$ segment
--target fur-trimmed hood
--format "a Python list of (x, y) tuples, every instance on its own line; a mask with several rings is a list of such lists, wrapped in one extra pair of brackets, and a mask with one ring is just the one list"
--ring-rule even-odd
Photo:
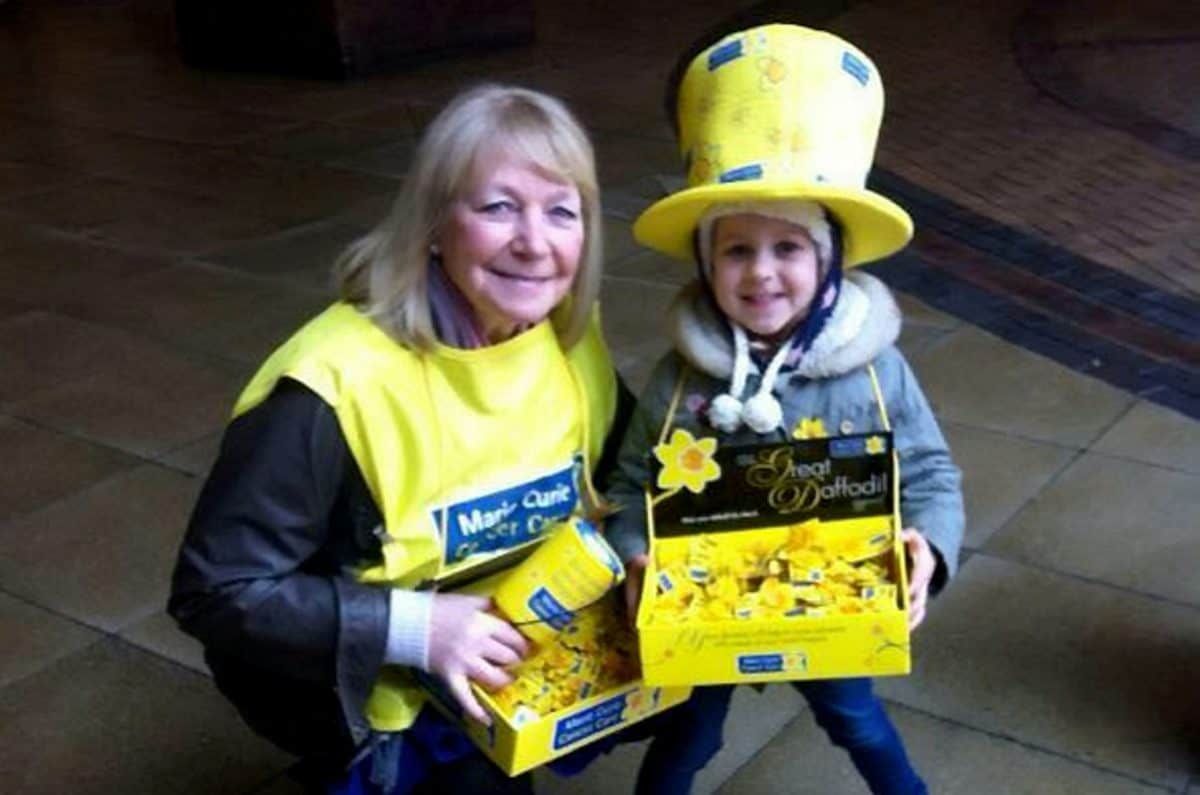
[[(799, 361), (786, 365), (784, 371), (810, 378), (838, 376), (867, 364), (897, 340), (901, 325), (900, 311), (888, 288), (878, 279), (862, 271), (855, 270), (846, 273), (838, 302), (825, 327)], [(669, 334), (676, 349), (692, 366), (713, 377), (724, 380), (731, 378), (734, 356), (731, 335), (727, 324), (708, 299), (700, 282), (694, 281), (683, 289), (672, 303), (668, 315)]]

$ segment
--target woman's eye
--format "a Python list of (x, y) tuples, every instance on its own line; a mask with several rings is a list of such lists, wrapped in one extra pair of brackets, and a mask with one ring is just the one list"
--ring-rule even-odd
[(489, 215), (495, 215), (504, 214), (515, 211), (516, 207), (514, 203), (506, 199), (485, 203), (481, 208), (482, 212)]
[(558, 205), (551, 209), (551, 215), (562, 220), (569, 221), (577, 219), (579, 215), (577, 211), (570, 207), (562, 205)]

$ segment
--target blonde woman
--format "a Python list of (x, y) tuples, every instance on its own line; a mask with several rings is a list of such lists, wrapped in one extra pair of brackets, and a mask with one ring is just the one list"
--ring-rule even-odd
[[(420, 588), (484, 561), (500, 560), (585, 499), (619, 412), (621, 389), (599, 330), (595, 309), (600, 277), (601, 226), (592, 148), (580, 126), (557, 100), (520, 88), (485, 86), (460, 95), (431, 123), (388, 219), (346, 252), (337, 268), (343, 299), (307, 324), (267, 359), (242, 394), (180, 551), (169, 609), (183, 628), (202, 642), (217, 685), (255, 730), (301, 758), (310, 775), (333, 792), (406, 792), (426, 788), (497, 792), (530, 790), (528, 777), (508, 780), (427, 707), (410, 674), (418, 669), (439, 678), (467, 715), (488, 722), (468, 683), (499, 687), (511, 680), (506, 667), (527, 653), (526, 641), (512, 626), (488, 612), (486, 600)], [(522, 500), (535, 492), (560, 498)]]

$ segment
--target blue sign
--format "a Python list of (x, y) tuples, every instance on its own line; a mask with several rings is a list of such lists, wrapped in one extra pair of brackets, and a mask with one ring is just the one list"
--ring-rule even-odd
[(555, 750), (563, 748), (618, 724), (622, 723), (628, 694), (623, 693), (586, 709), (560, 718), (555, 725), (553, 744)]
[(435, 525), (445, 527), (444, 554), (446, 564), (454, 563), (476, 554), (497, 551), (520, 545), (541, 536), (546, 529), (569, 516), (579, 501), (576, 472), (582, 462), (578, 457), (571, 465), (530, 481), (456, 503), (432, 512)]
[(711, 51), (708, 58), (708, 69), (710, 72), (715, 70), (721, 66), (742, 56), (743, 54), (743, 44), (741, 39), (736, 39), (725, 44), (719, 46)]
[(854, 437), (834, 437), (829, 440), (829, 453), (832, 458), (851, 458), (866, 455), (866, 447), (865, 438), (860, 436)]
[(856, 79), (865, 87), (869, 81), (870, 77), (870, 69), (866, 63), (849, 51), (844, 51), (842, 59), (842, 69)]
[(540, 587), (527, 599), (527, 606), (540, 620), (556, 630), (563, 630), (570, 622), (574, 614), (563, 605), (544, 587)]
[(737, 660), (739, 674), (755, 674), (780, 672), (784, 670), (784, 660), (782, 654), (756, 654), (752, 655), (740, 655)]
[(742, 166), (728, 170), (722, 173), (719, 178), (719, 183), (724, 183), (755, 180), (762, 179), (763, 175), (763, 169), (761, 165), (756, 163)]

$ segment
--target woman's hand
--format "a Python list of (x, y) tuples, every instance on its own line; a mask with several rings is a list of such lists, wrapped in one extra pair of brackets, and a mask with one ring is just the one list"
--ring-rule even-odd
[(921, 624), (925, 616), (928, 597), (928, 589), (936, 567), (936, 560), (933, 552), (924, 536), (917, 529), (907, 528), (901, 532), (901, 538), (905, 545), (910, 564), (909, 579), (909, 596), (910, 600), (909, 619), (909, 630), (914, 630)]
[(648, 559), (647, 554), (639, 554), (625, 562), (626, 578), (624, 582), (624, 599), (628, 621), (631, 627), (635, 626)]
[(513, 626), (487, 611), (492, 605), (489, 598), (451, 594), (438, 594), (433, 597), (428, 652), (429, 671), (438, 675), (445, 681), (451, 693), (466, 713), (484, 725), (491, 725), (491, 720), (471, 692), (470, 685), (472, 681), (494, 690), (509, 684), (514, 678), (503, 668), (517, 662), (528, 653), (528, 642)]

